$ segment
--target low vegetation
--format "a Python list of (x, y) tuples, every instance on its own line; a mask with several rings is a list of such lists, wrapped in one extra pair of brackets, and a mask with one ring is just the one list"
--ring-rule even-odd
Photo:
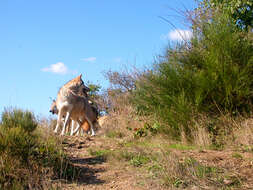
[[(224, 13), (213, 13), (211, 24), (205, 17), (200, 19), (201, 25), (193, 26), (193, 37), (190, 42), (180, 44), (175, 47), (168, 48), (166, 53), (159, 58), (151, 71), (145, 72), (141, 78), (136, 81), (136, 88), (133, 92), (133, 100), (139, 114), (152, 115), (161, 125), (161, 132), (169, 134), (172, 138), (180, 139), (182, 134), (186, 134), (186, 138), (190, 141), (195, 130), (194, 122), (204, 115), (208, 119), (206, 124), (208, 127), (208, 122), (212, 122), (224, 114), (233, 117), (242, 114), (245, 116), (252, 111), (252, 82), (251, 78), (253, 70), (253, 41), (248, 32), (244, 32), (238, 29), (236, 25), (233, 25), (228, 15)], [(216, 130), (214, 125), (212, 128), (207, 128), (211, 133)]]
[[(219, 189), (241, 189), (252, 186), (249, 172), (245, 177), (244, 171), (246, 165), (250, 165), (251, 160), (242, 150), (232, 151), (213, 151), (206, 148), (182, 144), (173, 144), (165, 137), (157, 135), (152, 137), (136, 138), (132, 136), (131, 140), (126, 137), (124, 139), (117, 137), (104, 139), (103, 147), (91, 147), (88, 152), (91, 156), (105, 160), (110, 164), (110, 170), (118, 171), (127, 169), (129, 173), (135, 173), (136, 177), (135, 183), (139, 186), (145, 189), (153, 188), (154, 189), (172, 189), (176, 188), (181, 189), (202, 188)], [(237, 164), (237, 166), (232, 165)]]
[(75, 175), (75, 168), (72, 167), (61, 147), (60, 141), (48, 133), (46, 129), (39, 125), (34, 116), (31, 112), (17, 109), (11, 109), (3, 111), (0, 126), (0, 189), (46, 189), (51, 187), (53, 179), (72, 179)]

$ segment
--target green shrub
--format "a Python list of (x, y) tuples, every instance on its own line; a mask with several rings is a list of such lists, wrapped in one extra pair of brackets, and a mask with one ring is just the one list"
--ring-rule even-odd
[(0, 126), (0, 189), (44, 189), (44, 186), (50, 185), (49, 179), (60, 178), (67, 179), (73, 176), (75, 171), (67, 159), (55, 137), (50, 136), (44, 137), (43, 133), (37, 129), (38, 124), (31, 112), (14, 109), (12, 110), (5, 110), (2, 116)]
[(1, 124), (2, 127), (7, 129), (12, 128), (21, 128), (30, 133), (31, 132), (32, 132), (36, 129), (37, 125), (38, 125), (32, 112), (26, 111), (24, 111), (20, 109), (7, 109), (2, 113)]
[(188, 140), (192, 140), (192, 133), (194, 130), (192, 121), (201, 113), (207, 113), (211, 115), (218, 115), (222, 113), (230, 113), (233, 115), (249, 112), (252, 107), (253, 93), (253, 82), (251, 79), (253, 72), (253, 43), (247, 32), (240, 31), (237, 26), (233, 24), (230, 17), (225, 13), (218, 12), (213, 14), (211, 19), (197, 17), (201, 26), (193, 24), (193, 38), (187, 43), (178, 44), (168, 48), (164, 56), (161, 56), (154, 65), (152, 69), (146, 72), (137, 80), (135, 89), (132, 100), (136, 107), (138, 113), (154, 117), (160, 124), (159, 130), (164, 133), (169, 134), (174, 138), (179, 139), (183, 132), (186, 136)]

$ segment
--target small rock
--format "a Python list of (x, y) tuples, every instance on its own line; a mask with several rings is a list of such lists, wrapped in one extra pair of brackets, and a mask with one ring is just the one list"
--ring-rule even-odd
[(225, 185), (230, 185), (233, 181), (232, 180), (224, 179), (223, 181)]

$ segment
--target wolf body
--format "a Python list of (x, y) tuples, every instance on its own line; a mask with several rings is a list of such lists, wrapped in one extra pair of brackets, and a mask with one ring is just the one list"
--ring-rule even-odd
[[(75, 121), (70, 118), (70, 120), (66, 127), (67, 128), (69, 128), (70, 134), (72, 136), (74, 132), (75, 129), (73, 128), (77, 125), (79, 125), (77, 121)], [(58, 115), (58, 111), (59, 112), (56, 105), (56, 101), (54, 99), (52, 103), (53, 104), (51, 104), (49, 112), (51, 112), (54, 116), (54, 114)], [(62, 122), (61, 122), (64, 126), (65, 116), (66, 115), (63, 115)], [(70, 125), (71, 122), (71, 127)]]
[[(91, 128), (89, 124), (86, 120), (84, 121), (81, 120), (84, 118), (79, 118), (76, 122), (75, 118), (76, 120), (75, 116), (74, 119), (72, 114), (70, 118), (70, 119), (72, 122), (71, 130), (70, 134), (71, 136), (76, 133), (77, 133), (79, 129), (83, 129), (87, 134), (91, 129)], [(96, 109), (88, 100), (89, 105), (91, 106), (92, 112), (89, 116), (93, 124), (93, 125), (97, 124), (99, 125), (97, 121), (98, 115), (97, 107)], [(53, 101), (50, 108), (50, 112), (53, 114), (58, 114), (59, 111), (58, 110), (56, 105), (56, 101), (54, 99)], [(76, 129), (74, 129), (74, 126), (77, 125)], [(62, 117), (65, 118), (65, 116)], [(81, 111), (83, 110), (78, 110)], [(80, 124), (81, 122), (81, 126)], [(64, 123), (64, 120), (63, 121)], [(70, 125), (70, 122), (69, 123)]]
[(81, 125), (78, 125), (76, 129), (73, 132), (74, 135), (80, 128), (84, 130), (87, 134), (90, 130), (92, 135), (92, 130), (95, 130), (91, 128), (95, 125), (98, 125), (98, 121), (97, 123), (98, 117), (98, 112), (96, 108), (88, 101), (89, 107), (91, 108), (91, 112), (90, 110), (88, 116), (93, 125), (92, 127), (89, 123), (89, 122), (86, 121), (88, 120), (83, 121)]
[(73, 121), (77, 121), (80, 125), (86, 120), (89, 124), (91, 128), (91, 136), (94, 136), (95, 134), (93, 126), (93, 122), (91, 121), (92, 117), (92, 109), (88, 102), (87, 95), (87, 91), (89, 90), (84, 84), (82, 80), (82, 75), (79, 75), (79, 76), (73, 79), (67, 83), (61, 88), (60, 89), (57, 95), (56, 104), (57, 109), (59, 110), (58, 115), (56, 128), (55, 128), (54, 132), (57, 132), (59, 126), (61, 122), (61, 120), (65, 115), (65, 119), (61, 135), (65, 135), (64, 134), (66, 127), (70, 120), (71, 117)]

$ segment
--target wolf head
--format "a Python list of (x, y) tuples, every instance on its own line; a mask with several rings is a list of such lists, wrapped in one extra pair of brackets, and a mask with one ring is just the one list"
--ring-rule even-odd
[(66, 86), (70, 89), (77, 94), (82, 96), (86, 96), (87, 98), (88, 94), (87, 93), (91, 90), (86, 86), (85, 86), (83, 81), (82, 78), (82, 74), (80, 74), (80, 75), (68, 82), (65, 86)]
[(53, 114), (58, 114), (58, 110), (56, 105), (56, 101), (54, 99), (52, 103), (53, 104), (51, 104), (49, 112)]

